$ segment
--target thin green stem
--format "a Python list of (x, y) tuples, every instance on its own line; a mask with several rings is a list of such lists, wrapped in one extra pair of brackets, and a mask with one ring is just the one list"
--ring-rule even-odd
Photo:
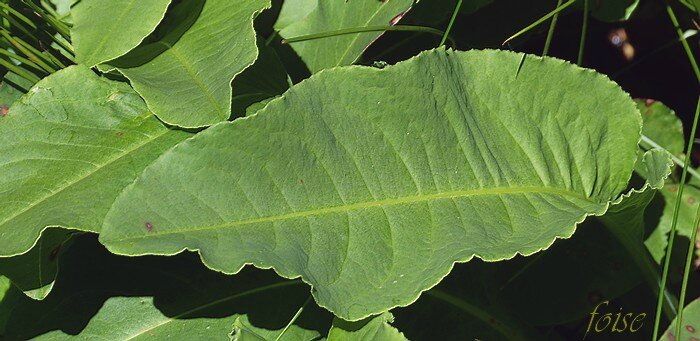
[[(287, 44), (304, 41), (318, 39), (327, 38), (336, 36), (354, 34), (368, 32), (399, 31), (405, 31), (420, 32), (443, 36), (444, 32), (430, 27), (407, 25), (395, 25), (391, 26), (372, 26), (349, 28), (331, 31), (322, 32), (294, 37), (282, 40), (282, 44)], [(455, 45), (454, 39), (448, 38), (453, 46)]]
[(462, 4), (463, 0), (458, 0), (458, 1), (450, 19), (449, 23), (441, 39), (439, 46), (443, 46), (447, 40), (450, 32), (455, 21)]
[(679, 309), (678, 314), (676, 320), (676, 333), (680, 338), (681, 333), (681, 329), (683, 324), (683, 309), (685, 302), (688, 280), (689, 275), (693, 257), (695, 249), (695, 244), (697, 237), (698, 229), (698, 225), (700, 225), (700, 204), (696, 211), (696, 217), (693, 224), (691, 236), (689, 244), (688, 252), (686, 256), (686, 262), (684, 270), (684, 273), (679, 301)]
[[(668, 152), (671, 157), (672, 161), (679, 167), (684, 168), (685, 166), (685, 162), (657, 143), (645, 135), (642, 135), (641, 139), (640, 144), (645, 144), (650, 147), (644, 149), (647, 150), (652, 148), (664, 150)], [(688, 173), (700, 181), (700, 173), (689, 166), (687, 169)], [(696, 141), (697, 144), (697, 138)]]
[(697, 79), (700, 84), (700, 69), (696, 61), (693, 53), (687, 41), (684, 37), (684, 34), (676, 17), (675, 13), (670, 5), (666, 4), (667, 13), (671, 21), (676, 29), (678, 35), (681, 40), (681, 43), (687, 55), (689, 61)]
[(35, 63), (28, 59), (3, 49), (0, 49), (0, 54), (1, 54), (16, 60), (25, 65), (29, 66), (38, 71), (46, 73), (46, 70), (45, 70)]
[[(559, 13), (557, 12), (553, 17), (550, 23), (550, 25), (543, 50), (542, 55), (546, 56), (549, 52), (555, 29), (558, 19)], [(558, 0), (556, 8), (559, 8), (562, 4), (563, 0)]]
[(298, 318), (302, 313), (304, 309), (308, 304), (310, 301), (312, 296), (310, 294), (303, 304), (298, 310), (295, 314), (276, 338), (275, 341), (279, 341), (282, 337)]
[[(672, 218), (671, 229), (669, 233), (668, 242), (665, 254), (663, 271), (662, 273), (660, 293), (665, 291), (670, 266), (671, 254), (675, 239), (679, 212), (682, 199), (682, 195), (688, 172), (690, 162), (690, 158), (694, 144), (693, 142), (695, 138), (697, 128), (698, 118), (700, 115), (700, 97), (698, 97), (698, 101), (685, 158), (684, 166), (679, 184)], [(663, 295), (659, 293), (658, 297), (652, 338), (656, 339), (658, 335), (663, 301)], [(683, 307), (679, 306), (679, 312)]]
[(1, 28), (0, 33), (5, 39), (26, 56), (31, 60), (40, 66), (46, 71), (50, 73), (56, 72), (56, 69), (48, 65), (48, 63), (52, 63), (45, 55), (40, 52), (29, 45), (25, 43), (20, 39), (16, 37), (12, 37), (6, 30), (2, 29)]
[(582, 28), (577, 59), (577, 63), (579, 66), (583, 66), (583, 61), (585, 42), (586, 42), (587, 30), (589, 15), (589, 0), (583, 0), (584, 2), (583, 19)]
[(579, 0), (570, 0), (565, 3), (534, 22), (526, 27), (522, 29), (508, 38), (501, 44), (504, 45), (525, 33), (544, 22), (575, 3), (575, 2)]
[(34, 83), (38, 82), (40, 79), (36, 76), (31, 73), (4, 59), (0, 58), (0, 65), (4, 67), (10, 71), (27, 80)]
[(70, 38), (70, 29), (62, 22), (58, 20), (52, 16), (48, 14), (40, 7), (35, 4), (30, 0), (23, 0), (23, 4), (24, 3), (34, 10), (34, 12), (42, 18), (61, 35), (67, 40), (71, 39)]
[(10, 6), (4, 3), (0, 3), (0, 8), (7, 10), (9, 14), (11, 14), (28, 25), (33, 29), (37, 29), (37, 27), (35, 23), (21, 13)]

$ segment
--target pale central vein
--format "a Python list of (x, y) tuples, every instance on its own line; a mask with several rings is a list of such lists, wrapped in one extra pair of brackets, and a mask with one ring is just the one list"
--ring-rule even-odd
[(36, 199), (24, 208), (16, 212), (12, 215), (0, 222), (0, 227), (2, 227), (9, 222), (27, 212), (38, 205), (90, 177), (99, 171), (116, 162), (145, 146), (151, 143), (169, 132), (171, 130), (165, 129), (155, 135), (149, 136), (149, 138), (143, 142), (136, 145), (131, 148), (120, 153), (111, 159), (107, 160), (101, 165), (90, 171), (73, 179), (66, 181), (65, 184), (47, 194)]
[(240, 220), (213, 225), (189, 227), (161, 232), (152, 232), (147, 235), (132, 236), (120, 239), (110, 240), (110, 242), (119, 242), (167, 235), (224, 229), (247, 225), (263, 223), (269, 223), (337, 213), (344, 213), (358, 210), (411, 204), (444, 199), (454, 199), (462, 197), (510, 194), (553, 194), (575, 198), (595, 204), (600, 204), (581, 194), (564, 189), (535, 186), (527, 186), (525, 187), (504, 187), (475, 189), (408, 196), (396, 198), (391, 198), (326, 207), (277, 215)]

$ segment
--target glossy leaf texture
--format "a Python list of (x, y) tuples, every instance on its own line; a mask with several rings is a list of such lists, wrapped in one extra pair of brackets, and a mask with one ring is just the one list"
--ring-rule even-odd
[(569, 238), (577, 225), (589, 215), (601, 215), (626, 186), (635, 163), (641, 120), (632, 100), (619, 87), (601, 75), (555, 59), (527, 56), (516, 79), (523, 55), (501, 51), (447, 51), (438, 48), (383, 70), (358, 66), (325, 71), (297, 85), (255, 115), (215, 126), (165, 153), (119, 196), (106, 219), (100, 240), (113, 252), (126, 255), (175, 254), (185, 249), (198, 250), (208, 267), (233, 274), (249, 263), (262, 268), (272, 267), (285, 278), (300, 277), (313, 286), (316, 301), (345, 320), (356, 320), (413, 302), (421, 292), (437, 284), (457, 262), (465, 262), (476, 256), (492, 262), (548, 248), (556, 238)]
[(153, 32), (163, 18), (171, 0), (151, 0), (147, 1), (133, 0), (80, 0), (71, 10), (73, 25), (71, 32), (71, 39), (75, 49), (77, 63), (91, 67), (118, 58), (138, 46), (149, 34)]
[[(317, 7), (300, 21), (296, 22), (285, 27), (278, 33), (284, 38), (291, 38), (305, 35), (335, 31), (342, 29), (355, 28), (371, 26), (386, 26), (395, 25), (406, 12), (411, 8), (413, 0), (372, 1), (353, 0), (351, 1), (318, 1)], [(367, 47), (380, 36), (382, 32), (368, 32), (335, 36), (293, 43), (289, 44), (304, 62), (312, 73), (331, 67), (349, 65), (355, 63)], [(280, 17), (284, 19), (288, 14), (281, 12)], [(283, 10), (291, 11), (288, 5)]]
[(694, 341), (700, 334), (700, 300), (696, 300), (689, 303), (684, 309), (681, 335), (675, 335), (676, 331), (677, 320), (674, 320), (669, 327), (664, 333), (660, 339), (660, 341), (665, 341), (688, 340)]
[(31, 249), (44, 229), (51, 226), (88, 231), (99, 231), (105, 215), (119, 192), (136, 178), (143, 168), (164, 151), (191, 135), (187, 133), (167, 129), (150, 113), (141, 99), (128, 85), (101, 78), (85, 67), (73, 65), (41, 81), (9, 109), (9, 113), (0, 120), (0, 190), (3, 194), (0, 198), (0, 258), (24, 253)]
[(270, 6), (270, 0), (249, 0), (232, 2), (228, 0), (183, 0), (173, 7), (149, 41), (123, 57), (110, 63), (129, 79), (135, 90), (142, 95), (151, 110), (162, 120), (171, 125), (189, 128), (204, 127), (227, 119), (231, 116), (232, 80), (255, 61), (258, 55), (253, 20), (257, 14)]

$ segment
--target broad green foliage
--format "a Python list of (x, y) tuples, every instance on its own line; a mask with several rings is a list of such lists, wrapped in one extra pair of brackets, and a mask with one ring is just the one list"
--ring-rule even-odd
[(156, 308), (152, 298), (144, 297), (113, 297), (106, 301), (98, 313), (90, 321), (76, 338), (61, 331), (54, 331), (35, 338), (35, 340), (64, 340), (68, 339), (89, 340), (94, 340), (96, 336), (106, 340), (172, 340), (187, 335), (187, 340), (227, 340), (226, 336), (235, 320), (235, 315), (227, 318), (212, 318), (178, 319), (179, 316), (171, 317), (165, 315)]
[[(318, 6), (301, 20), (284, 27), (279, 34), (284, 38), (288, 38), (343, 29), (370, 26), (385, 26), (394, 25), (412, 6), (413, 0), (370, 1), (360, 0), (352, 0), (348, 1), (318, 1)], [(381, 32), (370, 32), (366, 33), (343, 35), (294, 43), (290, 44), (294, 50), (306, 64), (312, 73), (331, 67), (353, 64), (371, 43), (380, 36)], [(298, 11), (286, 6), (282, 10), (293, 11), (298, 16)], [(283, 19), (289, 15), (282, 12), (279, 16)], [(307, 1), (317, 2), (312, 0)]]
[(642, 115), (643, 121), (643, 134), (648, 137), (671, 153), (676, 156), (681, 156), (685, 148), (685, 142), (682, 122), (676, 115), (674, 111), (666, 106), (662, 102), (647, 99), (645, 100), (639, 99), (635, 101)]
[(269, 0), (247, 0), (241, 1), (219, 0), (183, 0), (172, 8), (156, 32), (157, 40), (141, 46), (122, 58), (111, 63), (130, 80), (135, 90), (142, 95), (151, 110), (162, 120), (169, 124), (181, 127), (191, 128), (207, 126), (228, 119), (231, 114), (232, 89), (231, 84), (232, 79), (257, 59), (256, 39), (252, 21), (255, 16), (270, 5)]
[(75, 48), (77, 62), (90, 67), (112, 60), (125, 54), (140, 44), (156, 27), (163, 18), (171, 0), (151, 0), (147, 1), (135, 0), (81, 0), (73, 7), (71, 12), (74, 25), (71, 31), (72, 42)]
[(58, 259), (63, 252), (70, 244), (70, 240), (73, 232), (65, 229), (48, 229), (34, 247), (28, 252), (22, 255), (9, 258), (0, 258), (0, 275), (7, 277), (20, 289), (29, 297), (40, 300), (45, 298), (49, 293), (53, 287), (58, 269)]
[(527, 256), (550, 246), (556, 238), (568, 238), (588, 215), (601, 215), (626, 186), (635, 163), (641, 120), (632, 100), (613, 83), (598, 74), (555, 59), (528, 56), (516, 78), (522, 55), (503, 51), (456, 52), (439, 49), (384, 69), (362, 67), (340, 68), (323, 72), (296, 86), (253, 116), (215, 126), (165, 153), (119, 196), (106, 219), (100, 239), (114, 253), (130, 255), (156, 254), (171, 255), (186, 249), (199, 251), (204, 262), (213, 269), (235, 274), (247, 263), (264, 268), (273, 267), (282, 277), (301, 277), (313, 286), (316, 301), (343, 319), (356, 320), (413, 302), (421, 292), (440, 282), (456, 262), (466, 262), (475, 256), (490, 261), (508, 259), (519, 253)]
[(355, 340), (376, 341), (407, 341), (403, 334), (389, 324), (395, 321), (392, 313), (385, 313), (362, 321), (350, 323), (339, 319), (335, 319), (332, 327), (329, 332), (328, 341), (351, 341)]
[[(668, 233), (670, 232), (672, 220), (678, 189), (678, 184), (668, 184), (659, 191), (664, 201), (663, 212), (656, 228), (645, 240), (645, 244), (658, 263), (662, 260), (668, 241)], [(700, 190), (694, 186), (690, 185), (686, 185), (683, 190), (682, 199), (678, 215), (677, 230), (678, 235), (686, 238), (690, 238), (698, 205), (700, 205)]]
[(675, 319), (660, 339), (660, 341), (665, 341), (688, 340), (694, 341), (700, 334), (700, 300), (695, 300), (687, 305), (684, 309), (682, 329), (680, 336), (675, 335), (677, 322)]
[(316, 8), (318, 4), (318, 0), (287, 0), (282, 3), (280, 12), (276, 22), (274, 24), (274, 29), (279, 31), (290, 25), (302, 20)]
[(11, 256), (24, 253), (32, 247), (45, 227), (54, 226), (89, 231), (99, 231), (104, 217), (118, 193), (138, 175), (142, 169), (165, 150), (191, 135), (166, 129), (147, 109), (144, 103), (128, 85), (100, 78), (85, 67), (75, 66), (59, 72), (41, 81), (9, 109), (9, 114), (0, 119), (0, 190), (3, 194), (0, 198), (0, 256)]
[(320, 339), (320, 334), (315, 331), (306, 330), (295, 325), (291, 325), (288, 330), (269, 330), (256, 327), (251, 324), (247, 316), (237, 316), (233, 325), (233, 331), (230, 338), (234, 341), (265, 341), (269, 340), (292, 341), (311, 341)]

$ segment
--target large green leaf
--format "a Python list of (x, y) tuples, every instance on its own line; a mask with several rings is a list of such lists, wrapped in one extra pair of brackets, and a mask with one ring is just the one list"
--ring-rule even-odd
[(662, 341), (668, 341), (685, 340), (696, 341), (700, 335), (700, 298), (688, 304), (684, 309), (682, 327), (680, 336), (676, 335), (676, 330), (677, 320), (676, 318), (664, 333), (660, 339)]
[(316, 8), (318, 4), (318, 0), (284, 0), (282, 3), (279, 15), (274, 25), (275, 30), (279, 31), (292, 24), (301, 21)]
[(4, 276), (12, 280), (13, 284), (23, 291), (29, 297), (40, 300), (45, 298), (50, 292), (54, 284), (58, 269), (58, 261), (59, 257), (70, 244), (70, 240), (73, 232), (65, 229), (48, 229), (34, 247), (28, 252), (22, 255), (8, 258), (0, 258), (0, 275)]
[(258, 58), (252, 19), (260, 12), (271, 5), (269, 0), (249, 0), (241, 1), (219, 0), (183, 0), (172, 9), (157, 32), (161, 39), (139, 47), (119, 60), (111, 63), (130, 80), (135, 90), (142, 95), (149, 107), (161, 120), (176, 126), (192, 128), (206, 126), (228, 119), (231, 114), (231, 102), (232, 96), (231, 81)]
[(74, 25), (71, 30), (71, 38), (75, 51), (77, 62), (91, 67), (120, 57), (136, 47), (152, 32), (163, 18), (171, 0), (151, 0), (147, 1), (133, 0), (81, 0), (72, 8), (71, 13)]
[(18, 255), (31, 249), (43, 231), (48, 225), (88, 231), (99, 231), (106, 213), (119, 192), (139, 174), (142, 169), (165, 150), (191, 135), (167, 129), (148, 111), (145, 104), (128, 85), (101, 78), (85, 67), (74, 65), (41, 81), (11, 107), (8, 115), (0, 118), (0, 193), (0, 257)]
[[(285, 27), (279, 33), (284, 38), (288, 38), (349, 28), (372, 26), (386, 26), (395, 24), (412, 6), (414, 0), (369, 1), (363, 0), (351, 0), (347, 1), (318, 1), (318, 6), (301, 20)], [(306, 64), (312, 73), (331, 67), (353, 64), (361, 55), (366, 48), (382, 33), (380, 31), (356, 34), (344, 35), (293, 43), (290, 45)], [(285, 19), (285, 14), (281, 12), (281, 17)]]
[(641, 120), (632, 100), (619, 87), (601, 75), (555, 59), (535, 57), (501, 51), (454, 52), (437, 49), (392, 67), (381, 69), (362, 67), (340, 68), (321, 73), (297, 85), (253, 116), (213, 127), (170, 150), (146, 169), (140, 178), (119, 196), (106, 219), (100, 239), (111, 251), (126, 255), (175, 254), (185, 249), (198, 250), (208, 267), (233, 274), (247, 264), (273, 268), (284, 277), (301, 277), (316, 288), (313, 293), (318, 303), (346, 320), (355, 320), (415, 301), (419, 294), (439, 282), (456, 262), (465, 262), (476, 256), (489, 261), (505, 260), (519, 253), (529, 255), (548, 247), (557, 239), (572, 236), (576, 225), (590, 215), (601, 215), (628, 183), (635, 160)]
[[(668, 242), (668, 234), (671, 229), (672, 218), (678, 192), (678, 184), (667, 184), (659, 191), (664, 201), (663, 211), (657, 226), (645, 240), (645, 244), (653, 256), (656, 261), (660, 263), (663, 258)], [(687, 184), (684, 188), (678, 213), (677, 230), (678, 235), (688, 238), (692, 235), (692, 230), (698, 205), (700, 205), (700, 189)]]

